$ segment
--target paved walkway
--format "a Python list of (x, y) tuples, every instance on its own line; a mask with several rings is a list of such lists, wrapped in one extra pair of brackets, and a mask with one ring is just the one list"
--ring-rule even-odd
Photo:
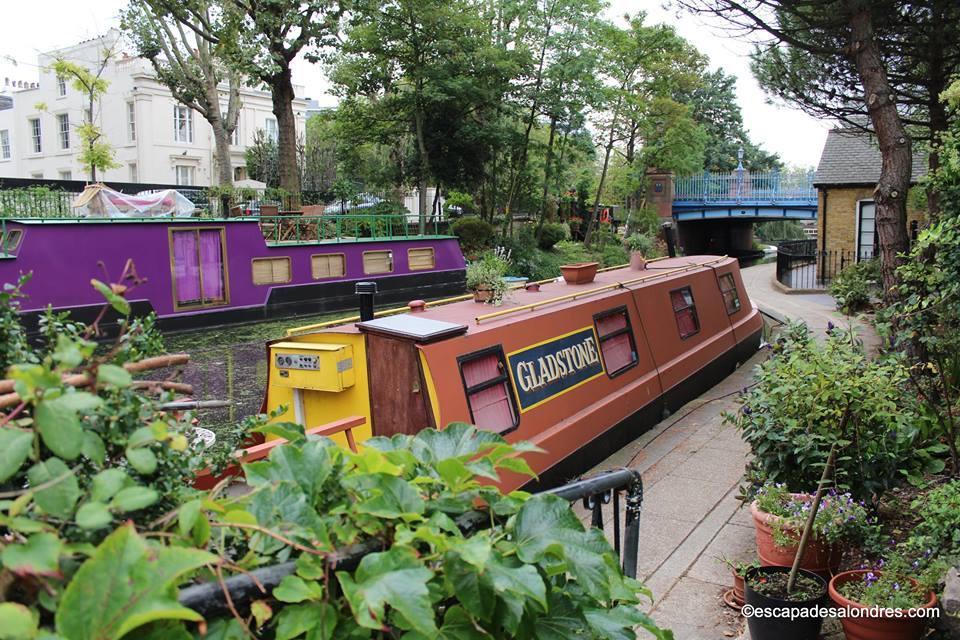
[[(638, 469), (643, 473), (645, 493), (641, 518), (638, 576), (653, 592), (654, 602), (647, 608), (657, 623), (673, 630), (676, 640), (718, 640), (742, 637), (744, 624), (738, 613), (722, 604), (721, 595), (733, 583), (721, 556), (734, 560), (753, 557), (755, 547), (752, 520), (736, 497), (749, 450), (733, 426), (723, 424), (722, 413), (736, 411), (738, 391), (752, 382), (754, 368), (768, 356), (763, 349), (729, 377), (596, 467), (596, 472), (623, 465)], [(826, 295), (786, 295), (771, 285), (775, 265), (767, 264), (743, 270), (745, 285), (752, 299), (765, 313), (804, 320), (816, 335), (823, 335), (828, 322), (844, 325), (847, 320), (834, 310), (833, 299)], [(868, 345), (876, 342), (871, 331), (856, 323)], [(590, 514), (580, 510), (586, 521)]]

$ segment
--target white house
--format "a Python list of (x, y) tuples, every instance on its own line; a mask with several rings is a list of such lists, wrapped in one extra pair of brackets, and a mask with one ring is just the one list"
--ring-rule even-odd
[[(102, 76), (110, 84), (107, 93), (94, 108), (94, 119), (115, 151), (115, 159), (121, 166), (97, 178), (108, 181), (207, 186), (216, 181), (215, 146), (211, 127), (198, 113), (178, 103), (167, 88), (156, 81), (149, 61), (121, 53), (110, 61)], [(102, 57), (102, 51), (115, 47), (120, 35), (115, 29), (103, 36), (39, 56), (40, 80), (28, 88), (8, 87), (6, 95), (13, 98), (12, 108), (3, 109), (5, 101), (0, 101), (0, 178), (7, 177), (84, 180), (89, 178), (77, 160), (80, 142), (75, 128), (84, 122), (88, 108), (84, 95), (73, 88), (69, 81), (61, 81), (47, 68), (58, 57), (93, 68)], [(246, 179), (245, 151), (259, 128), (276, 137), (278, 131), (269, 92), (244, 87), (241, 91), (242, 107), (229, 158), (235, 179)], [(300, 97), (294, 101), (298, 137), (304, 134), (307, 100)], [(222, 108), (226, 110), (227, 96), (224, 90)], [(295, 87), (299, 96), (303, 88)]]

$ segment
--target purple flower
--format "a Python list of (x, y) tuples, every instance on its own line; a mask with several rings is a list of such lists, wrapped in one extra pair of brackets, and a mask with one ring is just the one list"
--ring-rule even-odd
[(744, 414), (747, 415), (751, 415), (752, 413), (752, 411), (750, 407), (748, 406), (744, 406), (743, 411)]
[(867, 584), (869, 586), (876, 582), (878, 578), (871, 570), (865, 576), (865, 581)]
[(885, 563), (883, 559), (881, 558), (878, 563), (878, 568), (880, 568), (882, 569)]
[(920, 565), (920, 561), (918, 560), (914, 560), (911, 565), (914, 570), (918, 569)]
[(896, 592), (897, 591), (901, 588), (900, 587), (899, 583), (894, 583), (893, 588)]

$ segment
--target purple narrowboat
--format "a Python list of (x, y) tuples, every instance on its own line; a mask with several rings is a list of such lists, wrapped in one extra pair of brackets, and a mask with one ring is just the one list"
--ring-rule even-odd
[(412, 232), (403, 217), (398, 225), (396, 216), (354, 215), (349, 218), (290, 216), (220, 219), (196, 218), (0, 218), (0, 283), (15, 283), (21, 274), (32, 272), (21, 308), (29, 326), (50, 305), (56, 310), (72, 310), (76, 319), (89, 320), (102, 308), (103, 300), (90, 284), (91, 279), (117, 283), (130, 260), (143, 281), (127, 294), (135, 316), (154, 311), (162, 328), (173, 329), (338, 311), (355, 306), (354, 285), (357, 281), (375, 281), (378, 286), (378, 302), (392, 303), (464, 293), (465, 263), (456, 237)]

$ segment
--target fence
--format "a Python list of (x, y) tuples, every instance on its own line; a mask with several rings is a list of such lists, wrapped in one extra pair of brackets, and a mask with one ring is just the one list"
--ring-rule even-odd
[(785, 173), (775, 172), (753, 173), (746, 171), (736, 171), (727, 173), (714, 173), (706, 172), (700, 175), (675, 178), (673, 201), (694, 201), (698, 202), (729, 201), (739, 202), (748, 201), (779, 202), (790, 201), (816, 201), (816, 191), (813, 186), (813, 172), (795, 172)]
[[(621, 558), (624, 574), (636, 578), (639, 543), (639, 519), (643, 496), (643, 485), (640, 473), (631, 469), (617, 469), (547, 491), (571, 502), (581, 501), (592, 512), (591, 525), (604, 530), (603, 505), (611, 505), (614, 535), (614, 548)], [(297, 570), (295, 561), (261, 568), (228, 578), (223, 583), (211, 582), (190, 586), (180, 591), (178, 602), (208, 618), (229, 615), (231, 606), (244, 611), (253, 600), (262, 598), (280, 584), (283, 578)], [(382, 541), (374, 540), (353, 545), (328, 556), (326, 561), (338, 569), (352, 571), (366, 554), (382, 550)], [(490, 526), (490, 513), (475, 511), (460, 516), (455, 522), (464, 534), (468, 535)], [(619, 508), (622, 493), (625, 511), (621, 529)]]
[(411, 222), (409, 216), (404, 213), (372, 214), (355, 214), (348, 211), (346, 213), (320, 216), (260, 216), (258, 220), (265, 240), (272, 243), (296, 243), (338, 240), (351, 240), (359, 238), (392, 238), (447, 234), (449, 227), (447, 222), (434, 219), (426, 223), (422, 235), (419, 222)]
[(776, 279), (783, 285), (796, 289), (826, 289), (832, 281), (843, 269), (857, 262), (855, 252), (842, 250), (817, 250), (817, 239), (802, 240), (782, 242), (777, 245)]

